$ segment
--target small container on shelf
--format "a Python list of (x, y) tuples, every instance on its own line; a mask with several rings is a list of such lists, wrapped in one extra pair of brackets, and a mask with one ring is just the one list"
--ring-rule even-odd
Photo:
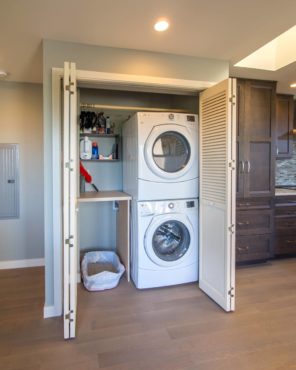
[(80, 142), (80, 158), (86, 160), (87, 160), (91, 159), (92, 155), (92, 142), (86, 135)]
[(105, 134), (106, 132), (106, 117), (105, 119), (104, 114), (105, 113), (102, 112), (98, 113), (97, 119), (98, 125), (98, 133), (101, 134)]
[(109, 116), (107, 116), (106, 119), (106, 134), (111, 134), (111, 121)]
[(99, 150), (97, 142), (93, 141), (92, 144), (92, 159), (98, 159), (99, 157)]

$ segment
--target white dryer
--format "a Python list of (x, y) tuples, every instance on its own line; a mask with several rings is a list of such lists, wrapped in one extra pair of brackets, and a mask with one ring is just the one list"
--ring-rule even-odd
[(198, 116), (193, 114), (145, 112), (140, 112), (133, 115), (123, 126), (123, 190), (132, 195), (134, 199), (141, 200), (154, 200), (192, 198), (198, 197)]
[(188, 199), (186, 200), (175, 200), (159, 201), (139, 202), (133, 201), (132, 206), (132, 224), (131, 247), (131, 274), (136, 287), (140, 289), (167, 286), (193, 282), (198, 280), (198, 199)]

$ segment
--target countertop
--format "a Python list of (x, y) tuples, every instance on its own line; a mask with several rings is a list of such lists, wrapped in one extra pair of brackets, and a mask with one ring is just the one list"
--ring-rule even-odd
[(279, 188), (275, 188), (275, 196), (294, 196), (292, 195), (296, 196), (296, 190), (290, 189)]

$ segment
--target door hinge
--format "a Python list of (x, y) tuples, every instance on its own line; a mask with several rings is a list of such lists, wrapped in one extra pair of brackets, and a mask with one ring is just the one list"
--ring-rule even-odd
[(74, 236), (70, 235), (72, 236), (69, 236), (69, 238), (65, 239), (65, 244), (69, 245), (69, 247), (73, 247), (74, 245), (75, 244), (71, 243), (71, 239), (74, 239)]
[(74, 170), (72, 166), (71, 167), (71, 162), (72, 162), (74, 161), (72, 160), (69, 162), (65, 162), (65, 167), (71, 171), (73, 171)]
[(236, 101), (236, 97), (233, 93), (233, 95), (229, 97), (229, 102), (233, 105), (235, 105)]
[(231, 170), (235, 170), (236, 169), (235, 164), (235, 160), (231, 160), (228, 164), (228, 165)]
[(228, 227), (228, 231), (229, 230), (231, 234), (234, 234), (234, 226), (236, 225), (232, 224)]
[(75, 312), (72, 310), (71, 310), (66, 314), (65, 315), (65, 319), (71, 321), (69, 322), (73, 322), (75, 320), (72, 318), (72, 314)]
[(69, 84), (65, 86), (65, 90), (70, 92), (70, 94), (74, 94), (74, 89), (72, 89), (74, 86), (74, 82), (69, 82)]
[(234, 297), (234, 287), (231, 287), (229, 291), (228, 290), (228, 294), (230, 297)]

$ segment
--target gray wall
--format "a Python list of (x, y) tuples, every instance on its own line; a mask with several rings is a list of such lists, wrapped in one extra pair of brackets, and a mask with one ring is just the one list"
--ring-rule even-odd
[(42, 86), (35, 84), (29, 84), (5, 82), (0, 82), (0, 143), (18, 143), (20, 151), (20, 219), (0, 220), (0, 233), (1, 237), (0, 246), (0, 261), (29, 259), (40, 258), (44, 258), (43, 195), (43, 127), (42, 104)]
[(54, 270), (53, 249), (52, 251), (53, 239), (53, 225), (52, 202), (53, 191), (52, 178), (52, 142), (53, 140), (51, 128), (52, 122), (51, 109), (52, 105), (51, 92), (51, 72), (53, 67), (58, 67), (62, 68), (64, 61), (76, 62), (77, 69), (94, 71), (118, 73), (193, 80), (218, 82), (228, 77), (229, 73), (228, 62), (208, 59), (200, 59), (193, 57), (182, 56), (116, 48), (102, 47), (81, 44), (61, 42), (49, 40), (43, 41), (43, 79), (44, 113), (44, 175), (45, 209), (44, 213), (45, 219), (45, 255), (46, 263), (45, 284), (46, 294), (45, 305), (50, 306), (54, 304), (54, 280), (53, 276)]

